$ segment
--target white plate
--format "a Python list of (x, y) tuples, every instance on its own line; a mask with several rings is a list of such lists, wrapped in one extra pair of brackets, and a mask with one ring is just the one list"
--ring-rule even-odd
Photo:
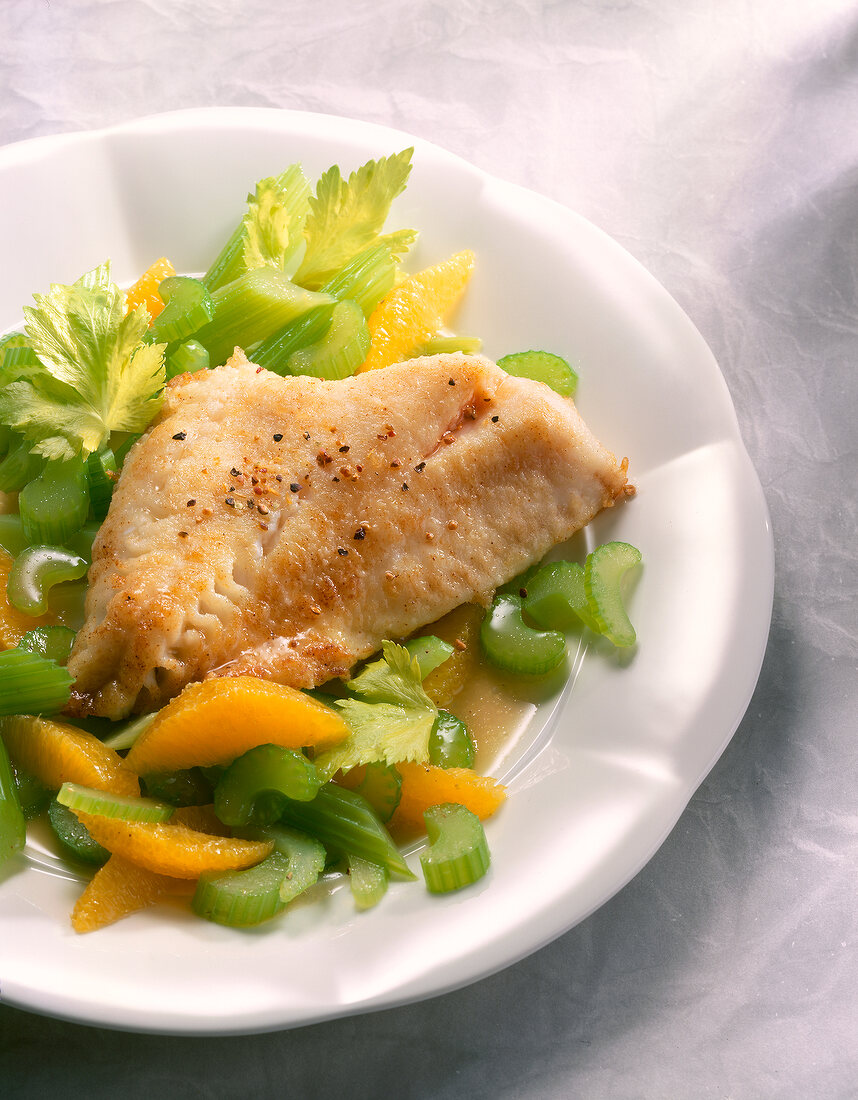
[(75, 936), (68, 915), (80, 885), (46, 867), (36, 846), (0, 881), (0, 991), (5, 1002), (41, 1012), (120, 1028), (187, 1033), (240, 1032), (281, 1028), (416, 1000), (474, 981), (523, 957), (569, 929), (621, 888), (655, 852), (732, 736), (750, 700), (765, 649), (772, 602), (773, 544), (761, 488), (742, 444), (725, 382), (700, 335), (666, 292), (621, 248), (581, 218), (542, 197), (496, 180), (440, 149), (392, 130), (333, 117), (280, 111), (227, 109), (175, 113), (100, 132), (41, 139), (0, 150), (0, 218), (5, 259), (0, 268), (0, 332), (20, 322), (21, 306), (53, 282), (69, 282), (110, 256), (117, 280), (131, 282), (156, 256), (168, 255), (180, 270), (204, 270), (238, 215), (252, 182), (300, 159), (311, 177), (337, 162), (344, 170), (414, 143), (414, 170), (407, 192), (395, 205), (395, 221), (423, 231), (412, 263), (420, 267), (468, 245), (479, 259), (458, 328), (482, 335), (489, 356), (534, 346), (558, 351), (580, 364), (579, 408), (596, 434), (613, 450), (629, 456), (638, 498), (598, 519), (589, 540), (624, 539), (640, 547), (646, 566), (631, 601), (640, 644), (631, 661), (591, 650), (559, 698), (547, 700), (503, 769), (511, 791), (506, 807), (487, 827), (494, 865), (483, 883), (460, 894), (434, 899), (418, 884), (394, 885), (378, 910), (357, 915), (346, 889), (249, 934), (198, 921), (177, 907), (152, 909), (93, 935)]

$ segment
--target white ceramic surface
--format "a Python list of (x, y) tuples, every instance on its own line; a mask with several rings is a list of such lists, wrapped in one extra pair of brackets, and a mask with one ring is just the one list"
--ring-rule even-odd
[(22, 306), (51, 282), (68, 282), (110, 256), (117, 280), (129, 282), (156, 257), (166, 253), (180, 270), (203, 270), (236, 219), (252, 182), (300, 159), (311, 177), (337, 162), (344, 170), (414, 143), (413, 176), (390, 221), (422, 230), (410, 265), (420, 267), (466, 246), (476, 251), (479, 263), (456, 327), (482, 336), (487, 355), (540, 346), (566, 355), (580, 366), (579, 409), (598, 436), (615, 451), (629, 456), (638, 497), (598, 519), (586, 537), (591, 544), (618, 537), (641, 547), (645, 565), (630, 604), (640, 643), (630, 660), (594, 644), (564, 688), (549, 697), (498, 773), (509, 785), (509, 803), (486, 827), (494, 863), (485, 881), (463, 893), (434, 899), (417, 884), (395, 884), (379, 909), (358, 915), (343, 888), (254, 932), (234, 932), (199, 921), (177, 906), (155, 909), (83, 938), (72, 933), (67, 916), (80, 888), (34, 846), (0, 879), (0, 995), (5, 1002), (54, 1015), (127, 1029), (195, 1033), (255, 1031), (286, 1027), (423, 998), (465, 984), (511, 963), (553, 939), (605, 902), (653, 855), (738, 726), (756, 682), (768, 634), (773, 582), (772, 538), (761, 489), (741, 441), (725, 382), (701, 337), (673, 300), (627, 253), (594, 227), (556, 203), (487, 176), (459, 159), (397, 131), (328, 116), (279, 111), (227, 109), (175, 113), (100, 132), (41, 139), (0, 150), (0, 235), (7, 260), (0, 268), (0, 332), (18, 323)]

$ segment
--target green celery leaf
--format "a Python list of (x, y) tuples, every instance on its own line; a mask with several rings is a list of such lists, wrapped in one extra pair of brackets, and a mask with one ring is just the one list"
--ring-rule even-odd
[(363, 698), (338, 699), (333, 705), (341, 712), (352, 733), (343, 743), (317, 756), (313, 762), (329, 777), (339, 770), (377, 761), (393, 764), (402, 761), (426, 762), (429, 757), (429, 738), (438, 711), (423, 689), (417, 660), (412, 658), (405, 648), (389, 641), (383, 641), (384, 658), (367, 666), (360, 675), (348, 683), (348, 687)]
[(36, 307), (25, 307), (26, 333), (39, 359), (39, 369), (5, 387), (0, 394), (0, 421), (21, 430), (34, 445), (32, 451), (50, 458), (70, 458), (82, 450), (87, 455), (107, 442), (110, 431), (141, 432), (159, 409), (164, 385), (164, 345), (147, 345), (143, 339), (148, 327), (149, 315), (143, 306), (125, 314), (125, 295), (110, 279), (109, 263), (105, 263), (69, 286), (54, 284), (47, 295), (34, 295)]
[(311, 289), (318, 289), (361, 249), (378, 238), (394, 199), (404, 190), (410, 173), (413, 148), (408, 148), (390, 157), (368, 162), (344, 180), (337, 166), (333, 166), (319, 178), (315, 196), (310, 198), (310, 211), (305, 228), (307, 249), (295, 279), (298, 283)]
[(285, 271), (289, 261), (304, 246), (303, 229), (309, 207), (309, 185), (299, 165), (295, 163), (279, 177), (260, 180), (256, 185), (255, 193), (248, 196), (248, 211), (242, 222), (243, 237), (242, 256), (245, 269), (250, 270), (263, 266), (270, 266)]

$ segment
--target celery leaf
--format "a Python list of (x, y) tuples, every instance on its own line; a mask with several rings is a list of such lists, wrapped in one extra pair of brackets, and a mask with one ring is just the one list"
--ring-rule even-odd
[(292, 259), (297, 266), (299, 249), (304, 249), (303, 229), (309, 206), (309, 185), (299, 165), (295, 163), (279, 177), (260, 180), (256, 185), (255, 192), (248, 196), (248, 210), (242, 222), (243, 243), (242, 256), (245, 271), (268, 265), (280, 270), (288, 270)]
[(318, 181), (315, 196), (310, 198), (310, 212), (305, 227), (307, 243), (306, 253), (295, 278), (298, 284), (317, 290), (362, 248), (376, 241), (383, 227), (393, 201), (405, 188), (411, 168), (412, 147), (390, 157), (368, 162), (343, 180), (338, 166), (332, 166)]
[(329, 777), (339, 770), (377, 761), (393, 764), (402, 761), (426, 762), (429, 754), (429, 737), (438, 713), (437, 709), (423, 689), (417, 660), (411, 657), (405, 648), (389, 641), (383, 641), (383, 659), (367, 666), (360, 675), (348, 683), (348, 688), (361, 698), (342, 698), (334, 703), (351, 730), (351, 735), (342, 743), (316, 757), (315, 764)]
[(0, 390), (0, 422), (21, 431), (33, 445), (33, 452), (51, 459), (68, 459), (81, 452), (87, 455), (106, 443), (111, 431), (142, 432), (160, 407), (164, 382), (164, 345), (147, 345), (144, 340), (150, 317), (143, 306), (125, 314), (125, 295), (111, 280), (108, 262), (69, 285), (54, 284), (47, 295), (34, 295), (35, 307), (25, 307), (26, 332), (39, 361), (39, 368)]

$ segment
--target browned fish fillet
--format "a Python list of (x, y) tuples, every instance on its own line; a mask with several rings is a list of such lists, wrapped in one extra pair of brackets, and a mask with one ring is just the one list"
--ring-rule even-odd
[(187, 684), (208, 674), (250, 673), (305, 688), (339, 675), (379, 648), (382, 638), (401, 638), (468, 600), (487, 601), (491, 593), (628, 491), (625, 468), (593, 438), (572, 404), (540, 384), (509, 376), (485, 358), (453, 355), (424, 358), (334, 383), (302, 377), (284, 379), (256, 367), (239, 354), (218, 370), (181, 376), (169, 385), (161, 415), (128, 456), (94, 549), (84, 627), (78, 634), (68, 668), (77, 680), (71, 710), (116, 718), (159, 707)]

